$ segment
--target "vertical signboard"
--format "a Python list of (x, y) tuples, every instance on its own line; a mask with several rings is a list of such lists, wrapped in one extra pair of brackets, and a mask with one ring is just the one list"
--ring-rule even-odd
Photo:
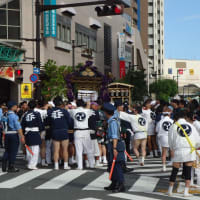
[(190, 75), (194, 75), (194, 69), (189, 69), (189, 71)]
[(119, 60), (125, 60), (125, 34), (123, 33), (119, 33), (118, 37), (119, 36), (118, 42), (119, 40), (119, 45), (117, 46), (119, 46), (118, 50), (118, 54)]
[(32, 84), (30, 83), (24, 83), (22, 84), (21, 85), (21, 99), (31, 99), (32, 97)]
[(120, 78), (126, 77), (125, 76), (126, 72), (125, 71), (125, 55), (126, 57), (125, 52), (125, 34), (123, 33), (119, 33), (118, 35), (119, 39), (117, 40), (119, 41), (118, 48), (119, 46), (118, 51), (119, 62), (120, 61), (119, 63), (120, 73)]
[[(44, 37), (56, 37), (56, 10), (52, 10), (48, 11), (45, 11), (44, 14)], [(56, 5), (56, 0), (44, 0), (44, 5)]]
[(126, 74), (125, 65), (125, 61), (120, 61), (120, 78), (124, 78)]

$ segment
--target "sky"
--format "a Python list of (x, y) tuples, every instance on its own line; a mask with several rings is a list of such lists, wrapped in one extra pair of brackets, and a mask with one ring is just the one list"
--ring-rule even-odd
[(165, 0), (165, 58), (184, 59), (189, 59), (200, 60), (200, 0)]

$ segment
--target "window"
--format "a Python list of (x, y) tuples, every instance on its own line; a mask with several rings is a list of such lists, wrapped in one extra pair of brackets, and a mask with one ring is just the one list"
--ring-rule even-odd
[[(71, 43), (71, 30), (70, 28), (63, 25), (61, 27), (61, 24), (57, 24), (57, 39), (63, 42), (70, 43)], [(78, 37), (77, 33), (76, 32), (76, 37)]]
[(60, 40), (61, 40), (61, 25), (59, 24), (57, 24), (57, 39)]
[(78, 32), (76, 32), (75, 35), (75, 42), (77, 46), (78, 44)]
[(173, 74), (173, 72), (172, 68), (168, 68), (168, 74)]
[(82, 33), (78, 33), (78, 45), (81, 45), (82, 43)]
[(85, 45), (84, 48), (86, 49), (90, 49), (94, 51), (96, 51), (96, 31), (92, 29), (86, 27), (80, 24), (76, 23), (75, 25), (76, 35), (76, 44), (81, 45)]
[(66, 30), (65, 26), (62, 26), (61, 39), (63, 41), (65, 41), (65, 34)]
[(66, 30), (66, 41), (67, 43), (71, 43), (71, 29), (68, 27)]
[(21, 15), (20, 4), (20, 0), (13, 0), (9, 1), (4, 1), (4, 2), (0, 4), (0, 39), (11, 40), (18, 40), (20, 39), (21, 31)]

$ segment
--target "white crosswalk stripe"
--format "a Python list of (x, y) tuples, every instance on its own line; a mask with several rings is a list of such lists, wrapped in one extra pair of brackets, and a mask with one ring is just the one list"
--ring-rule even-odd
[(7, 172), (2, 172), (2, 170), (0, 170), (0, 176), (7, 174)]
[(156, 197), (153, 198), (142, 196), (130, 194), (122, 193), (119, 193), (115, 194), (110, 194), (109, 196), (117, 198), (126, 199), (131, 200), (129, 199), (144, 200), (159, 200), (159, 198), (154, 198)]
[(153, 192), (160, 179), (158, 178), (148, 177), (144, 176), (140, 176), (138, 180), (133, 185), (129, 190), (131, 192), (143, 192), (144, 190), (145, 187), (145, 192)]
[(81, 200), (101, 200), (103, 199), (91, 198), (86, 198), (82, 199), (78, 199)]
[(43, 184), (36, 188), (37, 189), (58, 189), (69, 183), (80, 176), (86, 173), (88, 171), (78, 170), (70, 170), (72, 171), (68, 171), (63, 174), (60, 175)]
[[(15, 174), (16, 177), (13, 178), (10, 173), (3, 173), (0, 169), (0, 188), (6, 189), (21, 188), (25, 189), (27, 182), (28, 188), (36, 191), (43, 190), (60, 190), (69, 189), (77, 187), (77, 183), (81, 182), (79, 190), (87, 192), (88, 190), (88, 195), (90, 195), (92, 191), (103, 191), (105, 186), (107, 186), (111, 183), (109, 179), (109, 173), (105, 172), (106, 165), (96, 171), (90, 170), (76, 170), (58, 171), (54, 171), (51, 169), (42, 169), (31, 171), (25, 171), (19, 174)], [(144, 167), (139, 166), (134, 163), (128, 163), (128, 167), (134, 167), (135, 171), (126, 175), (125, 180), (127, 181), (126, 186), (126, 193), (122, 193), (112, 194), (111, 193), (105, 194), (111, 198), (126, 199), (149, 200), (153, 200), (163, 199), (164, 193), (158, 193), (159, 189), (167, 189), (168, 185), (164, 186), (167, 182), (164, 177), (170, 176), (171, 172), (171, 168), (169, 167), (167, 172), (161, 172), (162, 166), (161, 161), (152, 159), (153, 160), (147, 160)], [(99, 196), (95, 198), (88, 196), (81, 197), (80, 195), (79, 200), (101, 200), (105, 198)], [(182, 192), (184, 188), (182, 182), (177, 189), (179, 193)], [(177, 199), (186, 199), (178, 194), (174, 194), (177, 196)], [(191, 199), (200, 200), (200, 197), (190, 198)], [(48, 173), (52, 171), (53, 172), (49, 177)], [(147, 194), (151, 194), (155, 195), (154, 198), (150, 195)], [(182, 174), (180, 170), (179, 175)], [(162, 187), (159, 187), (161, 183)]]
[(95, 190), (99, 191), (104, 190), (103, 187), (108, 186), (110, 183), (109, 178), (109, 174), (107, 173), (105, 173), (99, 177), (89, 184), (84, 188), (82, 189), (85, 190)]
[(28, 172), (24, 174), (20, 175), (15, 178), (13, 178), (9, 180), (5, 181), (1, 183), (0, 184), (0, 188), (7, 188), (9, 189), (14, 188), (18, 186), (28, 182), (38, 177), (51, 171), (53, 170), (50, 169), (39, 169), (37, 170)]

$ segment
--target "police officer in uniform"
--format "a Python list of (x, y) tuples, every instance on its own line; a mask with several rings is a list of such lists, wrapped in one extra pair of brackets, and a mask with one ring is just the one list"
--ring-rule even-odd
[(125, 159), (124, 152), (125, 148), (125, 144), (120, 139), (120, 126), (117, 119), (116, 119), (114, 114), (115, 108), (112, 104), (108, 103), (104, 103), (104, 111), (106, 116), (108, 120), (108, 131), (107, 138), (108, 142), (107, 147), (108, 157), (108, 161), (109, 169), (111, 169), (112, 163), (114, 158), (116, 158), (115, 166), (113, 172), (111, 180), (112, 182), (110, 186), (103, 188), (106, 190), (110, 190), (114, 192), (123, 192), (125, 191), (124, 180), (122, 165)]
[(29, 146), (33, 153), (33, 156), (27, 149), (26, 152), (28, 163), (28, 169), (30, 169), (34, 170), (38, 169), (37, 167), (40, 149), (40, 146), (42, 142), (40, 134), (43, 130), (44, 132), (44, 125), (41, 116), (39, 112), (35, 112), (34, 109), (36, 107), (36, 103), (35, 100), (31, 100), (28, 104), (29, 109), (22, 118), (22, 123), (21, 121), (23, 131), (25, 135), (26, 144)]
[[(115, 101), (114, 108), (115, 106), (114, 116), (117, 120), (119, 124), (120, 128), (120, 134), (122, 133), (122, 129), (124, 126), (124, 124), (126, 124), (125, 129), (126, 129), (130, 128), (128, 127), (126, 121), (122, 121), (119, 116), (121, 111), (123, 111), (123, 104), (122, 99), (119, 99)], [(126, 163), (125, 159), (122, 166), (124, 173), (128, 173), (134, 170), (133, 168), (128, 168), (126, 164)], [(124, 135), (126, 134), (121, 134)]]
[(8, 104), (8, 108), (9, 110), (7, 115), (6, 120), (4, 123), (5, 141), (5, 151), (2, 160), (2, 170), (3, 172), (7, 171), (7, 162), (9, 162), (8, 168), (8, 172), (18, 172), (19, 170), (20, 169), (16, 169), (14, 165), (15, 164), (16, 156), (18, 151), (19, 143), (19, 135), (21, 140), (21, 141), (24, 145), (25, 141), (24, 136), (22, 130), (19, 120), (19, 118), (15, 113), (17, 110), (17, 105), (15, 102), (11, 101), (9, 101)]

